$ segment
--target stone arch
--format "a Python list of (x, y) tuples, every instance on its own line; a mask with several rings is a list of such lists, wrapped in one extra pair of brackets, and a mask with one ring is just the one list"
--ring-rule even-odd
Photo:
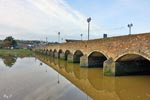
[(76, 50), (73, 55), (74, 63), (80, 63), (80, 57), (84, 55), (82, 51), (78, 50)]
[(49, 51), (49, 55), (52, 56), (53, 56), (53, 52), (51, 48)]
[(60, 56), (63, 52), (64, 53), (62, 49), (59, 49), (58, 54), (58, 58), (60, 58)]
[(57, 58), (58, 54), (56, 49), (54, 49), (53, 53), (53, 57)]
[(89, 56), (94, 52), (98, 52), (102, 54), (103, 55), (108, 59), (109, 57), (106, 53), (106, 52), (99, 50), (94, 50), (90, 52), (89, 52), (87, 56)]
[(46, 54), (46, 48), (43, 49), (44, 54)]
[(69, 54), (70, 54), (72, 53), (68, 50), (66, 50), (65, 53), (65, 60), (67, 60)]
[(140, 53), (134, 52), (128, 52), (124, 53), (116, 57), (114, 60), (115, 61), (119, 60), (120, 58), (126, 55), (135, 55), (140, 56), (150, 61), (150, 58)]
[(52, 52), (52, 49), (48, 50), (51, 52)]
[(118, 72), (118, 74), (127, 75), (133, 75), (146, 74), (150, 74), (150, 63), (149, 58), (144, 55), (140, 54), (141, 53), (131, 52), (127, 52), (129, 53), (125, 53), (119, 56), (115, 59), (116, 64), (116, 68)]
[(57, 52), (56, 48), (55, 50), (54, 48), (53, 52)]
[(91, 67), (103, 67), (103, 63), (106, 59), (107, 61), (107, 57), (102, 53), (98, 51), (95, 51), (91, 52), (88, 56), (88, 66)]
[(49, 54), (49, 50), (47, 48), (46, 50), (46, 54), (48, 55)]

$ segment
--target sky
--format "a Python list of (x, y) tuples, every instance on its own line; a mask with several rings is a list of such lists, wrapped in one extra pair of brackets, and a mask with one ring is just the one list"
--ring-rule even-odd
[(132, 34), (136, 34), (141, 33), (150, 32), (150, 0), (0, 0), (0, 39), (3, 39), (8, 36), (12, 36), (16, 39), (31, 40), (40, 40), (45, 41), (47, 37), (49, 42), (53, 42), (58, 41), (58, 32), (60, 32), (61, 41), (64, 41), (66, 39), (81, 39), (81, 34), (83, 34), (82, 38), (86, 41), (88, 36), (87, 29), (88, 25), (87, 20), (88, 17), (91, 17), (90, 28), (90, 39), (102, 38), (104, 33), (108, 35), (108, 37), (124, 35), (128, 35), (129, 33), (127, 25), (131, 23), (133, 24), (132, 30)]

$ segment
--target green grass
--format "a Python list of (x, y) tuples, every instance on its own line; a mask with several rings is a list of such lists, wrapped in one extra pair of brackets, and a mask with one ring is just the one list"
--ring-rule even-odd
[(31, 50), (25, 49), (11, 49), (13, 50), (7, 49), (0, 49), (0, 56), (14, 55), (17, 56), (22, 57), (27, 56), (31, 56), (33, 52)]

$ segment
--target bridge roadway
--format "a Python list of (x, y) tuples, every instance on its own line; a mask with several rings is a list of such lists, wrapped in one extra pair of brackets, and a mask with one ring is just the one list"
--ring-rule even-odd
[(34, 48), (35, 51), (41, 52), (47, 54), (56, 58), (67, 60), (69, 62), (76, 63), (80, 63), (81, 68), (82, 67), (103, 67), (104, 76), (105, 75), (116, 76), (121, 75), (140, 74), (150, 74), (150, 33), (144, 33), (142, 34), (130, 35), (107, 38), (84, 41), (66, 43), (62, 43), (53, 45), (42, 46)]

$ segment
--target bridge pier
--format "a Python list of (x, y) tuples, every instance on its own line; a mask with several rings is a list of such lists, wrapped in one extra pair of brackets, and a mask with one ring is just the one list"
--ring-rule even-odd
[(49, 52), (49, 54), (52, 58), (53, 56), (53, 52), (51, 52), (53, 51)]
[(85, 56), (80, 57), (80, 67), (88, 67), (89, 66), (88, 63), (88, 59), (87, 55), (83, 55)]
[(60, 53), (59, 57), (61, 60), (65, 60), (65, 53)]
[(47, 49), (46, 51), (46, 55), (49, 55), (49, 53)]
[(56, 52), (54, 52), (54, 56), (53, 54), (54, 58), (58, 58), (58, 53)]
[(48, 51), (47, 50), (46, 55), (50, 55), (50, 52)]
[(104, 61), (103, 71), (104, 75), (109, 76), (115, 76), (116, 74), (116, 68), (115, 70), (116, 64), (112, 58), (107, 59), (109, 60)]
[(137, 61), (123, 62), (117, 62), (113, 61), (113, 59), (111, 58), (109, 59), (104, 62), (104, 66), (103, 69), (104, 75), (109, 76), (117, 76), (132, 75), (137, 75), (146, 74), (150, 74), (150, 62), (148, 61), (139, 61), (135, 62)]
[(72, 63), (74, 62), (74, 59), (73, 54), (68, 54), (67, 58), (67, 62)]
[(46, 51), (44, 50), (41, 52), (44, 54), (46, 54)]

